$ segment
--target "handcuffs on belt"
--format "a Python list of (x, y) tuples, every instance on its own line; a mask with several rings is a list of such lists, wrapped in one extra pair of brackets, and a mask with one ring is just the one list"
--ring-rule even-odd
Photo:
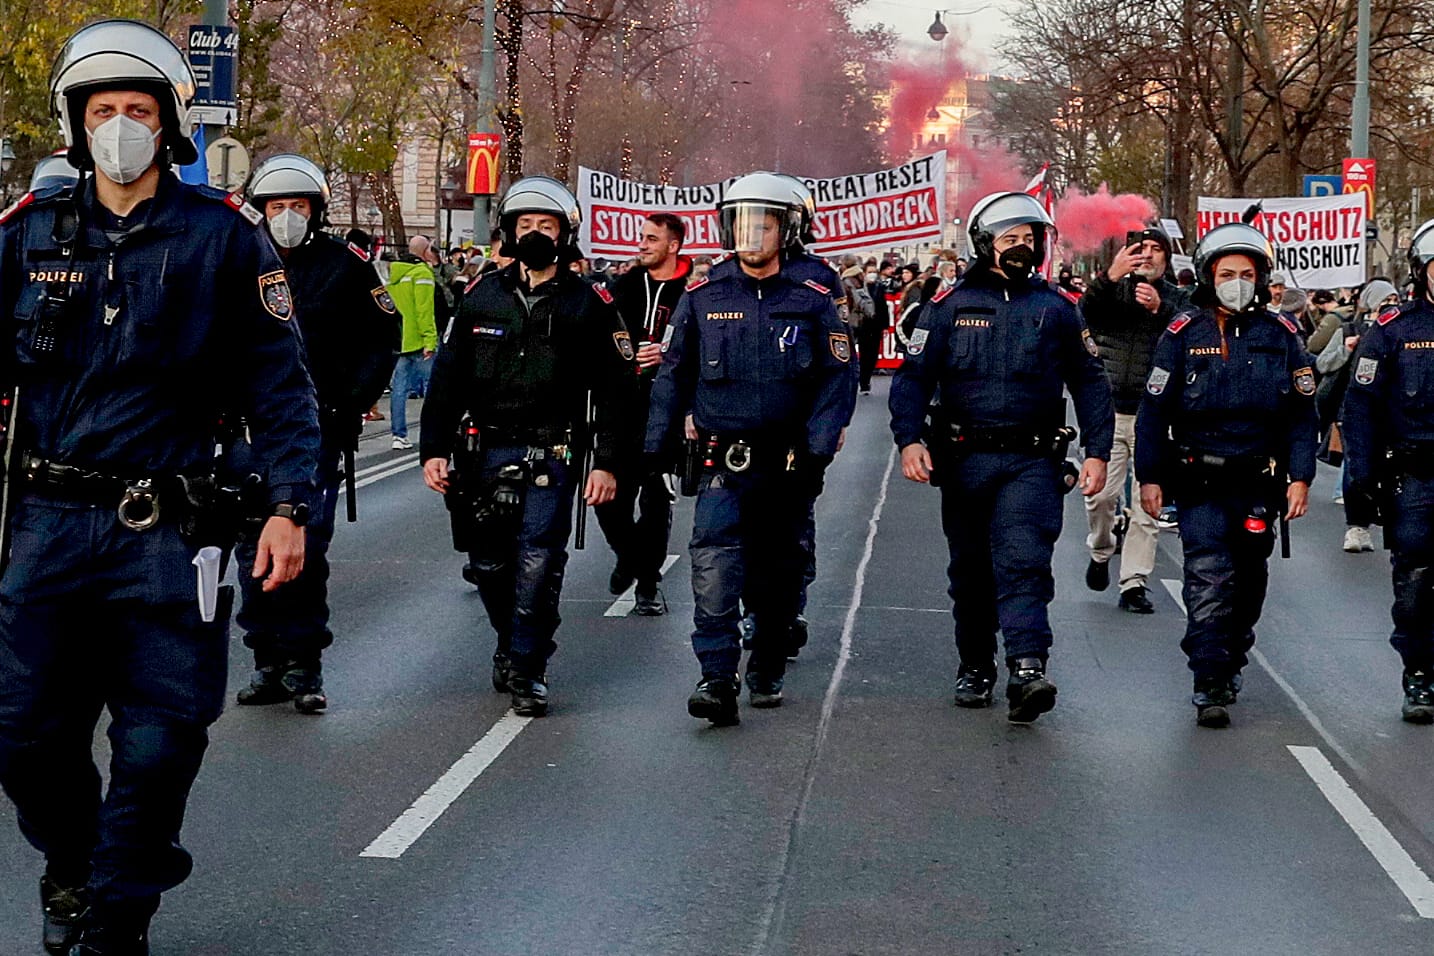
[(128, 529), (139, 532), (150, 529), (158, 523), (160, 516), (160, 503), (151, 479), (141, 479), (127, 486), (116, 512), (119, 522)]
[(750, 446), (740, 439), (729, 445), (724, 456), (724, 463), (731, 473), (743, 473), (751, 467), (752, 462)]

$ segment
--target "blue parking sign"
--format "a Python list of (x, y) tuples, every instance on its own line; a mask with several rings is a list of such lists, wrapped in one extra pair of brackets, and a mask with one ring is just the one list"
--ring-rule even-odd
[(1303, 197), (1320, 197), (1341, 195), (1343, 188), (1342, 175), (1304, 175), (1303, 180)]

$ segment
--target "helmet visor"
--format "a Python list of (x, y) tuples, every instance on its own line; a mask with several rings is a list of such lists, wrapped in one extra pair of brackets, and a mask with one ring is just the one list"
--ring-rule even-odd
[(785, 221), (795, 213), (787, 208), (753, 202), (738, 202), (723, 207), (720, 213), (720, 225), (725, 249), (739, 253), (775, 252), (782, 249)]

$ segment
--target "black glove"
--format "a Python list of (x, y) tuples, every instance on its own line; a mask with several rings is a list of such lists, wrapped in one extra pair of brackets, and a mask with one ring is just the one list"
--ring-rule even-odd
[(798, 451), (795, 455), (792, 469), (793, 479), (799, 493), (806, 497), (814, 499), (820, 496), (824, 488), (824, 475), (834, 456), (828, 455), (820, 455), (807, 451)]

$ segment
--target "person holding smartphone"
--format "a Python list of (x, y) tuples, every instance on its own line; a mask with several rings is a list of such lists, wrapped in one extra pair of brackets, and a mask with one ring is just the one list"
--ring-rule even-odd
[[(1171, 240), (1158, 226), (1130, 232), (1108, 268), (1094, 277), (1080, 301), (1080, 310), (1096, 343), (1111, 383), (1116, 415), (1115, 437), (1105, 489), (1086, 499), (1090, 556), (1085, 582), (1092, 591), (1105, 591), (1110, 585), (1110, 561), (1118, 546), (1115, 533), (1120, 501), (1135, 454), (1135, 419), (1151, 366), (1156, 342), (1173, 317), (1188, 307), (1188, 292), (1177, 287), (1170, 265)], [(1132, 502), (1119, 573), (1120, 609), (1145, 615), (1155, 611), (1148, 594), (1148, 579), (1154, 568), (1158, 530), (1157, 522)]]

